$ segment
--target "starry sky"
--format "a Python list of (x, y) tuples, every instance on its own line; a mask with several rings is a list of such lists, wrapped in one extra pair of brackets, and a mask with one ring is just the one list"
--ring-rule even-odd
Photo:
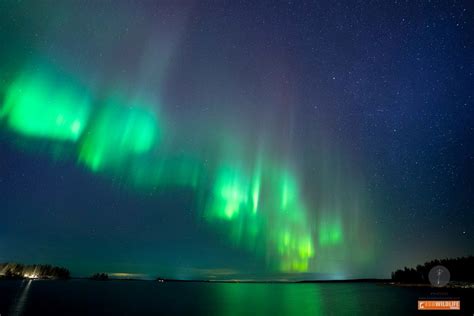
[(6, 1), (0, 3), (0, 261), (65, 265), (78, 277), (104, 271), (118, 276), (196, 279), (337, 279), (364, 277), (389, 277), (392, 270), (440, 258), (474, 254), (474, 117), (473, 102), (474, 44), (473, 5), (471, 1), (91, 1)]

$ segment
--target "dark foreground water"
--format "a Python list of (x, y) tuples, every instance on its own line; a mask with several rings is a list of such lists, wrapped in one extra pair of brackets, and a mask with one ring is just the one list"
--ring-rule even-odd
[[(404, 288), (366, 283), (275, 284), (211, 283), (160, 283), (152, 281), (101, 281), (79, 280), (57, 281), (38, 280), (34, 281), (11, 281), (1, 280), (0, 285), (0, 315), (164, 315), (190, 314), (207, 315), (386, 315), (408, 315), (417, 314), (417, 299), (428, 296), (435, 297), (457, 296), (461, 298), (461, 312), (437, 312), (436, 315), (473, 315), (473, 310), (474, 290), (469, 290)], [(428, 315), (428, 312), (418, 312), (422, 315)]]

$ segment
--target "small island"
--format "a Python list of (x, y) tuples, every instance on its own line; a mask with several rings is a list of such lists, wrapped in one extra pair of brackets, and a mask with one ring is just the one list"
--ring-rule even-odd
[(107, 273), (97, 273), (93, 274), (90, 278), (91, 280), (104, 281), (109, 280), (109, 277)]

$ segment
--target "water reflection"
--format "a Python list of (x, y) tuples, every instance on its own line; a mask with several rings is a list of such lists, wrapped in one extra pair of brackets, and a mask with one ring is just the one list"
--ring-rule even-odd
[(323, 314), (320, 287), (303, 284), (299, 285), (275, 284), (234, 284), (220, 284), (215, 287), (215, 301), (217, 305), (216, 315), (224, 315), (228, 316), (237, 315), (244, 315), (250, 312), (255, 315), (319, 315)]
[[(299, 315), (408, 315), (416, 313), (417, 299), (427, 295), (428, 290), (378, 285), (371, 283), (319, 283), (315, 284), (277, 283), (258, 284), (254, 283), (184, 283), (145, 281), (115, 281), (101, 282), (86, 280), (70, 280), (66, 282), (54, 281), (6, 281), (0, 282), (0, 312), (7, 311), (6, 315), (24, 315), (32, 311), (34, 315), (132, 315)], [(461, 298), (468, 311), (472, 292), (458, 292), (453, 293)]]
[[(32, 281), (33, 280), (24, 280), (21, 285), (19, 294), (18, 295), (11, 308), (9, 315), (14, 316), (18, 316), (23, 314), (23, 311), (25, 307), (28, 296), (29, 291)], [(27, 281), (26, 285), (23, 284)]]

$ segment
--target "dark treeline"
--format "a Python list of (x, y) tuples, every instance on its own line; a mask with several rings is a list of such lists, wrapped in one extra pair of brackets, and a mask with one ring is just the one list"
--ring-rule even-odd
[(95, 280), (99, 280), (104, 281), (109, 279), (108, 274), (106, 273), (95, 273), (97, 274), (93, 274), (90, 278), (90, 279)]
[(61, 267), (49, 265), (25, 265), (17, 263), (0, 263), (0, 278), (15, 279), (30, 278), (53, 279), (70, 279), (70, 272), (68, 269)]
[(424, 283), (428, 284), (429, 282), (428, 274), (432, 268), (438, 265), (446, 267), (450, 273), (450, 280), (455, 281), (474, 282), (474, 256), (470, 256), (466, 257), (456, 258), (438, 260), (434, 260), (427, 262), (422, 265), (417, 265), (416, 268), (408, 268), (406, 267), (402, 270), (398, 270), (392, 273), (392, 280), (396, 282), (405, 283), (418, 283), (422, 284)]

